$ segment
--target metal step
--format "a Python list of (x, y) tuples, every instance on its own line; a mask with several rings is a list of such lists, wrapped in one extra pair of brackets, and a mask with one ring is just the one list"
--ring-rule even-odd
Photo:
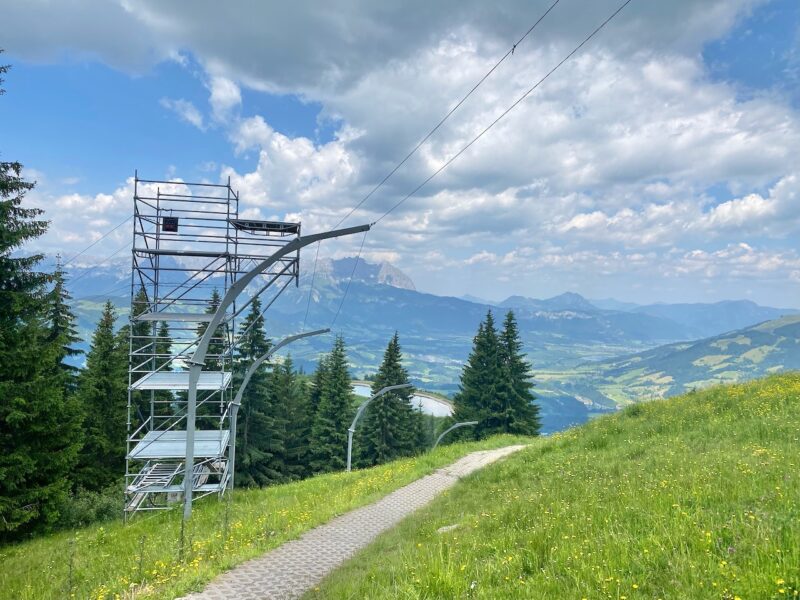
[[(174, 479), (183, 472), (183, 463), (157, 463), (148, 462), (132, 483), (126, 488), (126, 492), (133, 495), (124, 508), (126, 512), (134, 512), (138, 510), (149, 494), (179, 494), (184, 491), (183, 484), (173, 484)], [(214, 474), (207, 464), (196, 464), (193, 470), (193, 490), (199, 493), (220, 491), (226, 487), (227, 481), (223, 478), (218, 482), (208, 483), (208, 478)]]
[[(132, 390), (159, 390), (182, 391), (189, 390), (189, 371), (157, 371), (149, 372), (130, 386)], [(197, 390), (222, 390), (227, 388), (231, 380), (231, 372), (201, 371), (197, 386)]]
[(161, 488), (169, 486), (175, 478), (183, 469), (183, 463), (168, 463), (148, 462), (127, 489), (128, 493), (135, 493), (144, 491), (148, 488), (156, 487)]

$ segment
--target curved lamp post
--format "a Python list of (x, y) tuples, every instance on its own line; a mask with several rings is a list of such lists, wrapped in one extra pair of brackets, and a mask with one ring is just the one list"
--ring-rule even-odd
[(232, 490), (234, 486), (235, 464), (235, 448), (237, 428), (237, 416), (243, 394), (252, 376), (260, 366), (278, 350), (293, 342), (308, 337), (327, 333), (331, 330), (328, 328), (289, 336), (281, 340), (277, 343), (268, 351), (255, 360), (250, 366), (247, 371), (232, 403), (231, 410), (231, 436), (229, 444), (229, 468), (230, 476), (228, 488)]
[(190, 363), (187, 408), (186, 443), (184, 473), (184, 504), (183, 519), (187, 520), (191, 517), (193, 486), (195, 422), (196, 416), (197, 386), (201, 372), (204, 366), (209, 344), (227, 309), (254, 278), (285, 256), (313, 243), (327, 239), (368, 231), (372, 226), (370, 224), (308, 235), (296, 238), (257, 265), (233, 284), (222, 299), (198, 344), (192, 358), (186, 362)]
[(348, 431), (347, 465), (347, 472), (351, 472), (352, 443), (353, 441), (353, 435), (355, 431), (355, 426), (369, 403), (386, 393), (398, 389), (413, 387), (412, 384), (400, 384), (398, 385), (386, 386), (362, 403), (358, 408), (353, 421)]
[(443, 438), (446, 435), (450, 432), (458, 428), (466, 426), (473, 426), (477, 425), (480, 421), (469, 421), (467, 422), (463, 422), (457, 423), (453, 425), (442, 433), (438, 437), (432, 448), (435, 449), (439, 443)]

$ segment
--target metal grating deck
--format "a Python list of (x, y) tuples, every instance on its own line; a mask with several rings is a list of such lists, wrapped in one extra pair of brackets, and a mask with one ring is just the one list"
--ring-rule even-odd
[[(131, 451), (127, 458), (134, 460), (167, 459), (184, 459), (186, 452), (186, 431), (151, 431), (144, 436)], [(225, 430), (199, 430), (195, 432), (194, 447), (194, 454), (196, 459), (222, 457), (226, 450), (229, 439), (229, 432)]]
[[(184, 391), (189, 389), (189, 371), (165, 371), (163, 372), (151, 372), (132, 384), (130, 389), (137, 390), (171, 390)], [(231, 372), (202, 371), (197, 386), (197, 390), (221, 390), (227, 388), (231, 380)]]

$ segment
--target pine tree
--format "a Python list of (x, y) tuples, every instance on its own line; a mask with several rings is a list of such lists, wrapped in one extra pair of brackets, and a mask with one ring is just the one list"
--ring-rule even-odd
[[(35, 270), (43, 256), (39, 254), (23, 256), (18, 252), (26, 242), (43, 234), (47, 228), (47, 222), (39, 219), (42, 210), (22, 207), (23, 196), (35, 185), (21, 178), (22, 165), (15, 162), (0, 162), (0, 542), (32, 531), (46, 528), (58, 518), (58, 506), (64, 502), (70, 485), (68, 476), (74, 465), (81, 438), (74, 409), (66, 392), (65, 368), (61, 367), (65, 349), (71, 344), (65, 335), (54, 336), (48, 316), (54, 314), (53, 297), (46, 287), (51, 277)], [(5, 73), (9, 67), (0, 67), (0, 74)]]
[(284, 459), (286, 476), (292, 480), (304, 478), (309, 474), (310, 446), (310, 440), (313, 415), (310, 411), (309, 395), (305, 385), (296, 372), (290, 354), (282, 363), (274, 367), (272, 389), (276, 399), (274, 406), (277, 413), (285, 415), (286, 430), (285, 435), (285, 450)]
[(87, 355), (86, 367), (79, 378), (78, 395), (84, 414), (85, 445), (81, 452), (76, 478), (77, 485), (89, 490), (98, 490), (112, 483), (121, 477), (124, 472), (124, 462), (126, 442), (127, 390), (127, 331), (115, 335), (114, 328), (116, 318), (113, 305), (107, 300), (93, 336), (91, 347)]
[[(142, 314), (149, 312), (150, 308), (146, 292), (143, 286), (139, 286), (131, 305), (131, 316), (130, 323), (122, 327), (119, 333), (120, 342), (124, 344), (129, 351), (130, 355), (127, 361), (131, 370), (131, 383), (141, 379), (147, 372), (156, 370), (156, 361), (151, 357), (155, 349), (150, 345), (156, 343), (152, 338), (155, 332), (155, 323), (139, 320), (135, 318)], [(131, 392), (132, 409), (137, 412), (140, 420), (148, 418), (151, 413), (155, 414), (155, 408), (154, 401), (159, 392), (135, 390)]]
[[(225, 348), (225, 326), (218, 326), (211, 339), (207, 350), (204, 370), (211, 371), (222, 369), (223, 355)], [(214, 287), (204, 314), (214, 314), (219, 306), (221, 301), (221, 297), (217, 289)], [(208, 323), (200, 322), (197, 327), (197, 335), (198, 339), (203, 336), (208, 326)]]
[(434, 430), (434, 416), (423, 413), (421, 403), (412, 407), (412, 420), (413, 454), (419, 454), (430, 448), (434, 440), (433, 436)]
[(513, 418), (513, 399), (515, 392), (511, 385), (510, 376), (503, 362), (501, 346), (491, 310), (480, 326), (473, 343), (473, 349), (462, 372), (459, 392), (454, 396), (454, 420), (458, 422), (469, 421), (479, 421), (478, 425), (468, 430), (461, 430), (450, 436), (450, 440), (466, 437), (482, 438), (495, 433), (509, 432)]
[[(131, 305), (131, 327), (130, 331), (132, 332), (131, 349), (135, 352), (143, 352), (144, 356), (152, 354), (152, 350), (149, 346), (153, 340), (151, 339), (155, 332), (156, 323), (139, 320), (135, 318), (150, 311), (150, 308), (146, 291), (143, 286), (139, 286)], [(152, 363), (142, 369), (143, 373), (149, 370), (154, 370), (154, 364)], [(142, 358), (135, 361), (137, 364), (142, 362)], [(136, 375), (134, 381), (142, 376)]]
[(68, 359), (74, 359), (84, 353), (73, 346), (80, 342), (75, 325), (76, 318), (70, 306), (71, 296), (66, 287), (66, 276), (59, 257), (57, 257), (56, 269), (53, 274), (53, 288), (49, 294), (48, 303), (47, 323), (48, 331), (47, 342), (60, 348), (56, 357), (58, 368), (63, 371), (65, 389), (67, 393), (74, 393), (77, 385), (78, 367), (67, 362)]
[(510, 433), (530, 435), (539, 435), (541, 424), (538, 405), (534, 402), (536, 398), (532, 391), (533, 386), (531, 368), (522, 351), (523, 346), (519, 336), (518, 326), (513, 311), (509, 311), (505, 317), (503, 330), (500, 335), (501, 356), (514, 393), (512, 399), (510, 410), (510, 421), (506, 430)]
[(312, 383), (309, 395), (309, 409), (312, 416), (317, 414), (328, 371), (329, 355), (323, 355), (319, 360), (317, 367), (312, 379)]
[(156, 354), (156, 368), (167, 371), (171, 370), (169, 365), (173, 342), (171, 336), (169, 326), (166, 321), (161, 321), (158, 326), (157, 333), (157, 340), (155, 344)]
[(312, 428), (312, 449), (313, 457), (311, 463), (312, 472), (319, 473), (341, 470), (346, 466), (347, 430), (352, 420), (354, 411), (352, 404), (352, 386), (347, 364), (346, 351), (343, 338), (339, 335), (327, 360), (326, 369), (318, 407)]
[[(227, 325), (222, 324), (217, 327), (209, 342), (203, 367), (203, 371), (222, 371), (224, 366), (226, 372), (231, 370), (231, 356), (224, 356), (226, 345)], [(208, 417), (212, 415), (221, 415), (224, 409), (221, 395), (205, 396), (207, 401), (203, 401), (203, 394), (198, 394), (196, 413), (197, 417)], [(204, 313), (210, 315), (215, 313), (221, 301), (221, 297), (218, 290), (214, 287)], [(208, 327), (208, 322), (199, 322), (196, 328), (196, 334), (198, 340), (204, 335)], [(176, 393), (177, 398), (185, 408), (189, 392), (181, 391)]]
[[(168, 372), (172, 370), (170, 357), (172, 352), (172, 346), (173, 342), (168, 323), (160, 320), (155, 327), (156, 331), (156, 338), (153, 342), (155, 354), (152, 364), (154, 369), (160, 372)], [(175, 414), (178, 409), (174, 404), (176, 400), (176, 393), (169, 390), (151, 390), (143, 403), (148, 404), (142, 410), (152, 411), (154, 416), (162, 416)], [(124, 327), (118, 335), (123, 346), (123, 337), (128, 333)], [(135, 405), (137, 397), (142, 392), (132, 392)], [(185, 393), (182, 399), (185, 401)], [(152, 400), (152, 407), (149, 405)]]
[[(405, 388), (387, 393), (375, 399), (367, 408), (361, 423), (357, 425), (356, 446), (359, 466), (371, 466), (384, 463), (413, 453), (417, 436), (415, 430), (417, 423), (409, 402), (413, 392), (411, 388)], [(372, 384), (371, 393), (375, 394), (385, 387), (409, 383), (407, 370), (401, 364), (402, 356), (397, 332), (386, 347), (382, 362)]]
[[(286, 477), (284, 460), (285, 416), (275, 409), (276, 398), (272, 388), (274, 380), (263, 363), (253, 375), (243, 394), (237, 429), (237, 460), (236, 471), (237, 485), (246, 487), (263, 486), (284, 481)], [(242, 324), (239, 347), (239, 359), (242, 373), (258, 358), (270, 350), (271, 344), (264, 331), (264, 321), (259, 300), (254, 298), (250, 311)]]

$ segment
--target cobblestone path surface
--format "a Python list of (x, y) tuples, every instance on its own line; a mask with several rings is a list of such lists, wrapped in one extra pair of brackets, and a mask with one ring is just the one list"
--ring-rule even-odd
[(378, 535), (394, 526), (407, 516), (432, 501), (437, 494), (452, 486), (461, 478), (524, 447), (517, 445), (493, 450), (474, 452), (456, 462), (391, 493), (375, 503), (351, 511), (307, 532), (297, 539), (284, 544), (258, 558), (246, 562), (219, 576), (201, 592), (191, 594), (183, 600), (280, 600), (298, 598), (318, 584), (325, 576), (375, 539)]

